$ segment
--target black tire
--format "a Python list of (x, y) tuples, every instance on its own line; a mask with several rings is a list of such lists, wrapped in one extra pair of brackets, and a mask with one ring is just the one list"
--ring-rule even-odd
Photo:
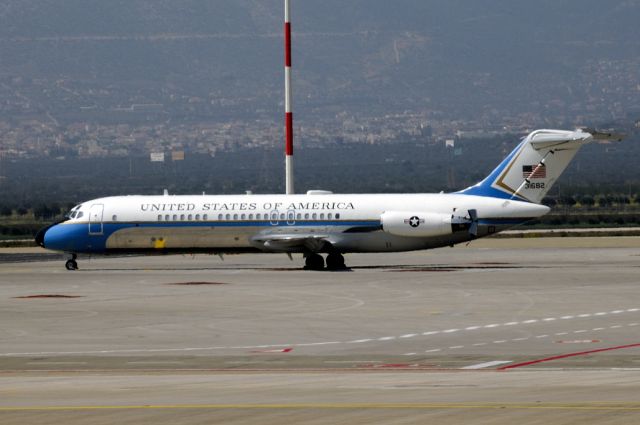
[(318, 254), (310, 254), (306, 257), (305, 262), (305, 269), (308, 270), (324, 270), (324, 260), (322, 256)]
[(75, 260), (71, 259), (72, 260), (68, 260), (65, 264), (66, 269), (70, 271), (77, 270), (78, 268), (77, 262)]
[(332, 253), (327, 256), (326, 262), (328, 270), (342, 270), (346, 269), (345, 261), (343, 255), (339, 253)]

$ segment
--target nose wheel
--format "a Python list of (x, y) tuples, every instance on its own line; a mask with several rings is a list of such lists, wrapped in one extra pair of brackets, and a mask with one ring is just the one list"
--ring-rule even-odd
[(77, 256), (76, 254), (71, 254), (71, 258), (68, 259), (65, 264), (65, 268), (70, 271), (76, 270), (78, 269), (78, 265), (76, 260)]

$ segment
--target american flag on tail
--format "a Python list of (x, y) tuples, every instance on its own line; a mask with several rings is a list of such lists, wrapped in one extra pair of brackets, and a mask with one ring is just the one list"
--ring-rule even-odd
[(535, 179), (542, 178), (546, 178), (546, 167), (543, 163), (538, 165), (524, 165), (522, 168), (523, 174), (523, 178), (531, 178)]

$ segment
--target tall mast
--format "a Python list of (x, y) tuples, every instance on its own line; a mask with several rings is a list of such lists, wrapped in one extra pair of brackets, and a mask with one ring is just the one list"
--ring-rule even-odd
[(294, 194), (293, 168), (293, 124), (291, 82), (291, 34), (290, 11), (290, 0), (285, 0), (285, 18), (284, 31), (285, 53), (285, 142), (286, 188), (286, 194)]

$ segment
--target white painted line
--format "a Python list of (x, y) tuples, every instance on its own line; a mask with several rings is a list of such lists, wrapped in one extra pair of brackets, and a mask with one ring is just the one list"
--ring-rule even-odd
[(512, 326), (517, 325), (521, 322), (508, 322), (503, 324), (505, 325), (503, 326)]
[(431, 331), (427, 332), (423, 332), (422, 335), (425, 336), (433, 335), (438, 334), (441, 332), (439, 331)]
[(429, 349), (431, 350), (426, 350), (425, 353), (427, 353), (438, 352), (442, 350), (440, 349)]
[(640, 311), (640, 309), (638, 308), (632, 308), (630, 309), (625, 310), (628, 312), (635, 312)]
[(630, 323), (626, 326), (638, 326), (638, 323)]
[(501, 325), (499, 324), (488, 324), (490, 325), (485, 325), (484, 328), (493, 328), (498, 327)]
[(609, 327), (612, 329), (615, 329), (623, 327), (620, 325), (614, 325)]
[(606, 312), (598, 312), (593, 315), (597, 316), (603, 316), (609, 314)]
[(549, 336), (550, 335), (544, 334), (543, 335), (539, 335), (535, 337), (537, 338), (545, 338)]
[(507, 342), (506, 340), (497, 340), (492, 342), (495, 344), (499, 344)]
[(352, 344), (359, 343), (363, 343), (372, 341), (372, 339), (361, 339), (359, 340), (355, 340), (349, 341), (346, 343)]
[(58, 362), (54, 361), (48, 361), (44, 362), (40, 361), (35, 361), (33, 362), (29, 362), (26, 364), (33, 365), (61, 365), (82, 364), (87, 364), (87, 362), (77, 361), (62, 361)]
[(524, 321), (521, 323), (526, 324), (530, 324), (538, 322), (539, 321), (535, 319), (532, 319)]
[[(341, 344), (341, 342), (337, 341), (331, 341), (327, 342), (308, 343), (304, 344), (295, 344), (285, 345), (284, 347), (291, 346), (315, 346), (330, 345)], [(283, 347), (282, 345), (277, 345), (279, 346), (270, 346), (273, 347)]]
[(624, 312), (624, 310), (614, 310), (609, 313), (613, 314), (619, 314)]
[(603, 327), (596, 327), (598, 328), (593, 328), (592, 331), (600, 331), (606, 329)]
[(417, 336), (419, 334), (415, 334), (416, 333), (412, 334), (406, 334), (399, 337), (401, 338), (412, 338)]
[(572, 319), (576, 316), (570, 315), (566, 315), (568, 316), (562, 316), (561, 319), (566, 320)]
[(444, 333), (454, 333), (459, 331), (459, 329), (450, 329), (442, 331)]
[(484, 342), (483, 342), (481, 343), (474, 343), (473, 346), (483, 346), (488, 344)]
[(480, 363), (460, 368), (463, 369), (470, 370), (481, 369), (511, 363), (513, 362), (511, 361), (489, 361), (491, 362)]
[(557, 336), (567, 335), (569, 333), (567, 332), (560, 332), (555, 334)]
[(573, 332), (577, 334), (580, 333), (584, 333), (588, 331), (586, 330), (577, 330)]
[(397, 338), (394, 336), (386, 336), (388, 337), (383, 337), (376, 339), (379, 341), (387, 341), (392, 340)]
[(556, 318), (552, 317), (547, 317), (549, 318), (544, 318), (543, 321), (553, 321), (557, 320)]
[(418, 354), (416, 353), (407, 353), (403, 355), (407, 356), (413, 356)]
[(591, 314), (581, 314), (576, 317), (582, 318), (591, 317)]
[(469, 326), (471, 327), (466, 327), (465, 330), (469, 331), (474, 330), (476, 330), (482, 327), (480, 326)]
[(519, 341), (524, 341), (530, 339), (527, 337), (523, 337), (519, 338), (515, 338), (511, 340), (514, 341), (516, 342)]
[(450, 349), (460, 349), (465, 347), (461, 345), (457, 345), (459, 346), (452, 346), (448, 348)]

